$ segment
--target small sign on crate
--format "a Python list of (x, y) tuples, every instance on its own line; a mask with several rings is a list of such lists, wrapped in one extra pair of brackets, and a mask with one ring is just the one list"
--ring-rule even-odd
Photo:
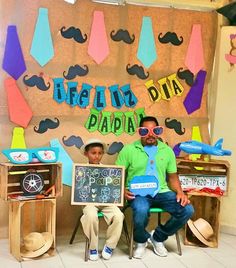
[(202, 175), (192, 174), (194, 175), (189, 174), (187, 175), (179, 175), (179, 177), (181, 184), (183, 190), (185, 191), (191, 189), (202, 190), (200, 189), (206, 188), (214, 190), (218, 187), (219, 187), (222, 192), (225, 193), (227, 189), (227, 178), (226, 176), (212, 175)]

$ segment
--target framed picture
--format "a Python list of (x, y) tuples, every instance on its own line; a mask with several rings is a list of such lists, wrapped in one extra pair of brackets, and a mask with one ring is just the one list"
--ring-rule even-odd
[(118, 206), (123, 206), (124, 196), (124, 184), (125, 174), (123, 166), (102, 165), (80, 164), (75, 163), (73, 166), (72, 189), (71, 198), (71, 205), (85, 205), (89, 203), (96, 205), (105, 206), (109, 205), (114, 204)]

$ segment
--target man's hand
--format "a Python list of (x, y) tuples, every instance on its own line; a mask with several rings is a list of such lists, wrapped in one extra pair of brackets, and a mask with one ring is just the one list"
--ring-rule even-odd
[(129, 201), (135, 199), (135, 195), (131, 192), (126, 189), (125, 189), (124, 193), (125, 199)]
[(184, 206), (185, 206), (190, 203), (190, 201), (187, 196), (187, 195), (182, 192), (180, 192), (176, 194), (176, 198), (178, 203), (179, 201), (181, 205)]

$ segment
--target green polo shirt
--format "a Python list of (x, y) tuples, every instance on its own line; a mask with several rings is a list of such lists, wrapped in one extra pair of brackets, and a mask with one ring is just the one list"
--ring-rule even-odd
[[(135, 176), (145, 175), (147, 165), (148, 161), (148, 156), (144, 149), (143, 145), (142, 145), (140, 139), (131, 144), (124, 146), (120, 152), (116, 161), (116, 165), (121, 165), (125, 167), (126, 173), (126, 186), (128, 189), (130, 180)], [(162, 142), (158, 141), (157, 153), (155, 157), (156, 163), (156, 172), (157, 172), (160, 185), (160, 193), (170, 191), (167, 184), (166, 177), (166, 173), (177, 173), (176, 160), (173, 150), (169, 146)]]

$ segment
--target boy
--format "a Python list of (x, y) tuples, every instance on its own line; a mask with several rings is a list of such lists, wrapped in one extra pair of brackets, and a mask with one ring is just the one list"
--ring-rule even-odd
[[(114, 205), (104, 206), (96, 206), (92, 204), (87, 204), (83, 209), (83, 216), (81, 217), (81, 221), (85, 235), (87, 236), (90, 242), (89, 249), (89, 259), (93, 261), (98, 260), (98, 232), (99, 222), (97, 214), (98, 210), (102, 212), (105, 220), (108, 225), (106, 236), (106, 241), (102, 253), (102, 257), (107, 260), (111, 258), (113, 251), (117, 244), (119, 240), (121, 234), (123, 223), (124, 216), (118, 207)], [(81, 148), (84, 154), (88, 159), (89, 164), (100, 164), (100, 162), (106, 149), (106, 144), (97, 139), (89, 139)]]

